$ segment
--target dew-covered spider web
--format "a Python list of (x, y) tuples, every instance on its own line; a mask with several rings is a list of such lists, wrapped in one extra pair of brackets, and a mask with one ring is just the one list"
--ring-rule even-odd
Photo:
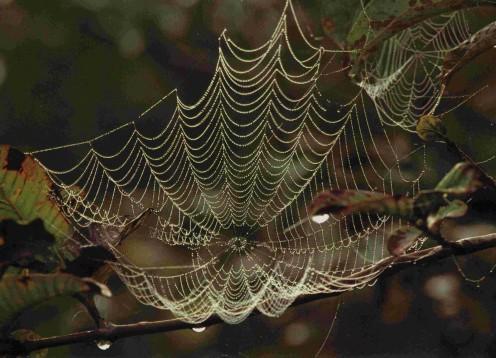
[[(94, 246), (91, 234), (93, 226), (120, 228), (151, 207), (143, 225), (121, 244), (110, 238), (103, 243), (117, 256), (113, 268), (137, 299), (142, 303), (170, 311), (185, 322), (200, 323), (215, 313), (228, 323), (240, 322), (255, 309), (269, 316), (278, 316), (300, 295), (345, 291), (371, 285), (385, 268), (376, 264), (387, 256), (385, 239), (400, 224), (399, 220), (370, 214), (360, 214), (343, 218), (321, 216), (309, 218), (308, 205), (318, 192), (328, 189), (359, 189), (394, 193), (398, 190), (412, 195), (418, 190), (422, 169), (402, 168), (403, 157), (423, 156), (423, 147), (406, 148), (387, 124), (395, 123), (409, 127), (418, 109), (415, 105), (395, 111), (404, 90), (415, 96), (425, 95), (421, 82), (405, 89), (402, 71), (413, 63), (405, 60), (416, 40), (424, 41), (428, 36), (421, 30), (412, 30), (391, 40), (382, 52), (378, 66), (369, 66), (368, 77), (392, 84), (377, 91), (362, 85), (372, 97), (372, 103), (361, 88), (349, 101), (339, 101), (319, 89), (323, 77), (328, 85), (341, 75), (344, 52), (327, 50), (309, 43), (300, 26), (292, 4), (289, 0), (270, 39), (256, 49), (246, 49), (230, 39), (225, 31), (220, 35), (218, 60), (210, 83), (198, 101), (192, 104), (185, 103), (175, 91), (139, 118), (91, 140), (60, 147), (34, 152), (56, 184), (64, 213), (71, 219), (79, 233), (78, 245)], [(48, 166), (48, 157), (64, 158)], [(425, 58), (437, 58), (438, 54), (427, 52)], [(388, 50), (389, 46), (401, 46), (400, 50)]]
[(447, 54), (469, 38), (471, 33), (463, 11), (448, 13), (419, 23), (400, 32), (384, 42), (375, 55), (365, 61), (360, 77), (359, 84), (367, 93), (374, 102), (383, 123), (393, 126), (399, 126), (407, 130), (414, 130), (418, 119), (423, 115), (433, 113), (437, 107), (443, 95), (443, 87), (440, 80), (443, 73), (443, 63)]

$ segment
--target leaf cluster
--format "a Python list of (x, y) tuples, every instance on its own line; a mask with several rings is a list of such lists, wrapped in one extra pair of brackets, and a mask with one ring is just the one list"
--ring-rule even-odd
[[(457, 163), (438, 183), (433, 189), (419, 191), (415, 196), (411, 197), (403, 195), (391, 195), (379, 192), (356, 190), (331, 190), (320, 193), (309, 206), (308, 211), (311, 215), (329, 214), (336, 218), (362, 213), (396, 217), (401, 219), (408, 224), (398, 228), (389, 235), (388, 242), (388, 250), (392, 255), (397, 256), (404, 254), (409, 248), (413, 247), (416, 241), (424, 237), (430, 238), (445, 246), (451, 245), (441, 236), (441, 224), (446, 220), (465, 216), (469, 210), (469, 205), (475, 205), (474, 195), (482, 192), (485, 199), (494, 197), (496, 190), (496, 183), (477, 164), (467, 158), (467, 161)], [(429, 115), (420, 119), (417, 128), (417, 134), (426, 141), (441, 139), (445, 140), (452, 145), (446, 135), (446, 131), (439, 118)]]
[[(0, 145), (0, 340), (7, 341), (15, 340), (20, 341), (33, 339), (38, 335), (28, 330), (14, 330), (16, 318), (22, 313), (43, 302), (58, 296), (73, 296), (86, 304), (91, 313), (92, 297), (95, 293), (110, 298), (111, 293), (107, 286), (90, 277), (84, 277), (78, 273), (92, 274), (88, 270), (87, 260), (78, 260), (80, 254), (71, 243), (75, 235), (70, 222), (64, 214), (59, 204), (60, 196), (54, 189), (53, 183), (41, 165), (31, 156), (27, 155), (7, 145)], [(93, 269), (97, 270), (105, 262), (95, 260)]]

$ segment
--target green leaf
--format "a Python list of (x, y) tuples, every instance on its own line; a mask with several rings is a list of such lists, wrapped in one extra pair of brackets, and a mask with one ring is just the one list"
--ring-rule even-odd
[(435, 213), (441, 208), (445, 206), (449, 199), (453, 199), (457, 197), (463, 198), (468, 194), (472, 193), (482, 187), (482, 183), (481, 179), (482, 175), (481, 171), (475, 166), (466, 162), (462, 162), (455, 165), (442, 179), (433, 190), (424, 190), (419, 192), (413, 199), (413, 207), (414, 217), (419, 218), (424, 218), (431, 214)]
[(102, 295), (106, 297), (110, 297), (111, 293), (108, 287), (92, 279), (86, 278), (81, 278), (68, 274), (58, 273), (52, 274), (12, 275), (6, 274), (0, 282), (0, 326), (4, 326), (9, 323), (25, 310), (35, 305), (57, 296), (68, 295), (73, 295), (77, 293), (93, 293)]
[(346, 38), (356, 17), (360, 12), (362, 0), (350, 0), (346, 1), (338, 0), (321, 0), (321, 21), (323, 30), (326, 35), (332, 39), (342, 48), (346, 46)]
[[(39, 339), (42, 338), (39, 334), (30, 330), (26, 329), (18, 329), (20, 330), (13, 331), (10, 335), (14, 340), (20, 342), (20, 343), (34, 341)], [(31, 358), (44, 358), (48, 356), (48, 348), (38, 350), (30, 353), (29, 356)]]
[(394, 256), (399, 256), (405, 253), (408, 248), (420, 237), (422, 236), (423, 232), (417, 228), (413, 226), (404, 226), (406, 227), (401, 227), (391, 234), (388, 240), (387, 245), (388, 251)]
[(57, 241), (61, 242), (66, 238), (72, 236), (72, 230), (69, 223), (60, 210), (52, 196), (52, 183), (44, 170), (32, 156), (26, 155), (8, 145), (0, 145), (0, 221), (10, 219), (15, 221), (20, 224), (27, 224), (36, 219), (41, 219), (47, 231), (55, 237)]
[(331, 190), (319, 194), (312, 203), (309, 208), (310, 215), (317, 215), (327, 213), (337, 215), (345, 216), (353, 213), (362, 212), (392, 215), (406, 217), (412, 216), (413, 202), (411, 198), (397, 196), (393, 196), (377, 192), (346, 190)]
[(435, 190), (450, 194), (467, 194), (475, 192), (475, 191), (483, 186), (481, 180), (482, 174), (478, 168), (472, 164), (467, 162), (460, 162), (455, 165), (442, 179), (435, 188)]
[(447, 218), (454, 218), (463, 216), (467, 213), (468, 208), (466, 204), (460, 200), (453, 200), (446, 205), (439, 208), (437, 212), (430, 214), (427, 218), (427, 226), (430, 231), (434, 233), (438, 233), (440, 229), (440, 226), (443, 220)]
[(416, 128), (416, 131), (419, 137), (423, 140), (427, 142), (431, 142), (437, 140), (444, 139), (447, 133), (446, 129), (442, 123), (441, 119), (439, 117), (432, 115), (425, 115), (419, 118)]

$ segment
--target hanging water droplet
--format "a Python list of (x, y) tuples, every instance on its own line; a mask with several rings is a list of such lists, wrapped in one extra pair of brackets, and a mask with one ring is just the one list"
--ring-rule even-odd
[(112, 343), (111, 341), (107, 340), (100, 340), (96, 341), (96, 344), (99, 349), (104, 351), (109, 349), (111, 347)]
[(206, 327), (193, 327), (192, 330), (197, 333), (200, 333), (205, 331), (206, 329)]
[(319, 224), (321, 224), (325, 222), (330, 218), (329, 214), (324, 213), (324, 214), (315, 215), (311, 217), (311, 220), (316, 223)]

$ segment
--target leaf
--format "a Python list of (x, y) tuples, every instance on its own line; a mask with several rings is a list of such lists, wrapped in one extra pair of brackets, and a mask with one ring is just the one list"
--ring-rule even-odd
[(0, 326), (4, 326), (14, 319), (25, 310), (35, 305), (57, 296), (69, 295), (73, 295), (77, 293), (93, 293), (102, 295), (106, 297), (110, 297), (111, 293), (107, 286), (89, 278), (81, 278), (68, 274), (58, 273), (56, 274), (35, 274), (23, 276), (6, 274), (0, 282)]
[(387, 244), (388, 251), (394, 256), (399, 256), (405, 253), (406, 251), (423, 233), (422, 231), (414, 226), (406, 226), (398, 228), (389, 238)]
[(435, 190), (450, 194), (467, 194), (472, 193), (483, 186), (481, 179), (483, 174), (481, 172), (477, 167), (470, 163), (466, 162), (460, 162), (455, 165), (441, 180), (436, 186)]
[(422, 190), (413, 198), (402, 196), (393, 196), (376, 192), (348, 190), (333, 190), (322, 192), (313, 200), (308, 209), (309, 215), (314, 216), (325, 214), (332, 214), (338, 216), (344, 216), (356, 213), (371, 213), (396, 216), (412, 221), (419, 219), (424, 219), (429, 215), (436, 212), (447, 203), (447, 195), (461, 196), (473, 192), (481, 186), (479, 169), (468, 163), (459, 163), (441, 180), (434, 190)]
[(52, 249), (55, 242), (55, 238), (45, 230), (43, 223), (39, 218), (27, 225), (21, 225), (11, 220), (5, 220), (0, 222), (0, 235), (1, 239), (0, 246), (0, 271), (5, 270), (8, 266), (12, 265), (23, 268), (29, 268), (41, 272), (48, 272), (52, 271), (60, 265), (61, 260), (58, 254)]
[[(34, 341), (42, 338), (40, 335), (33, 331), (26, 329), (21, 329), (13, 331), (9, 335), (16, 341), (21, 342), (19, 343)], [(43, 348), (45, 349), (38, 350), (30, 353), (29, 356), (31, 358), (44, 358), (48, 356), (48, 348)]]
[(412, 213), (413, 203), (411, 198), (397, 196), (393, 196), (377, 192), (346, 190), (330, 190), (319, 194), (310, 205), (309, 209), (310, 215), (317, 215), (326, 213), (345, 216), (353, 213), (362, 212), (392, 215), (406, 217), (410, 217)]
[(72, 231), (69, 223), (62, 213), (51, 195), (52, 183), (44, 170), (32, 156), (26, 155), (8, 145), (0, 145), (0, 221), (10, 219), (15, 221), (20, 224), (27, 224), (36, 219), (41, 219), (47, 231), (54, 236), (57, 241), (61, 242), (67, 237), (72, 236)]
[(419, 120), (416, 127), (416, 131), (419, 137), (423, 140), (427, 142), (431, 142), (437, 140), (444, 139), (447, 133), (446, 129), (442, 123), (441, 119), (438, 117), (430, 114), (422, 116)]
[(481, 178), (483, 174), (478, 168), (471, 164), (466, 162), (462, 162), (455, 165), (441, 180), (433, 190), (424, 190), (419, 192), (413, 199), (413, 216), (417, 218), (425, 218), (429, 215), (436, 212), (441, 208), (445, 206), (449, 198), (458, 197), (463, 197), (477, 190), (482, 187), (482, 183)]
[(437, 212), (430, 214), (427, 218), (427, 226), (430, 231), (434, 233), (438, 233), (440, 229), (440, 226), (443, 220), (447, 218), (454, 218), (463, 216), (467, 213), (468, 208), (466, 204), (460, 200), (453, 200), (446, 205), (439, 208)]
[(338, 0), (321, 0), (321, 21), (323, 30), (325, 34), (336, 42), (341, 48), (345, 47), (347, 35), (356, 17), (360, 12), (362, 0), (350, 0), (346, 1)]

